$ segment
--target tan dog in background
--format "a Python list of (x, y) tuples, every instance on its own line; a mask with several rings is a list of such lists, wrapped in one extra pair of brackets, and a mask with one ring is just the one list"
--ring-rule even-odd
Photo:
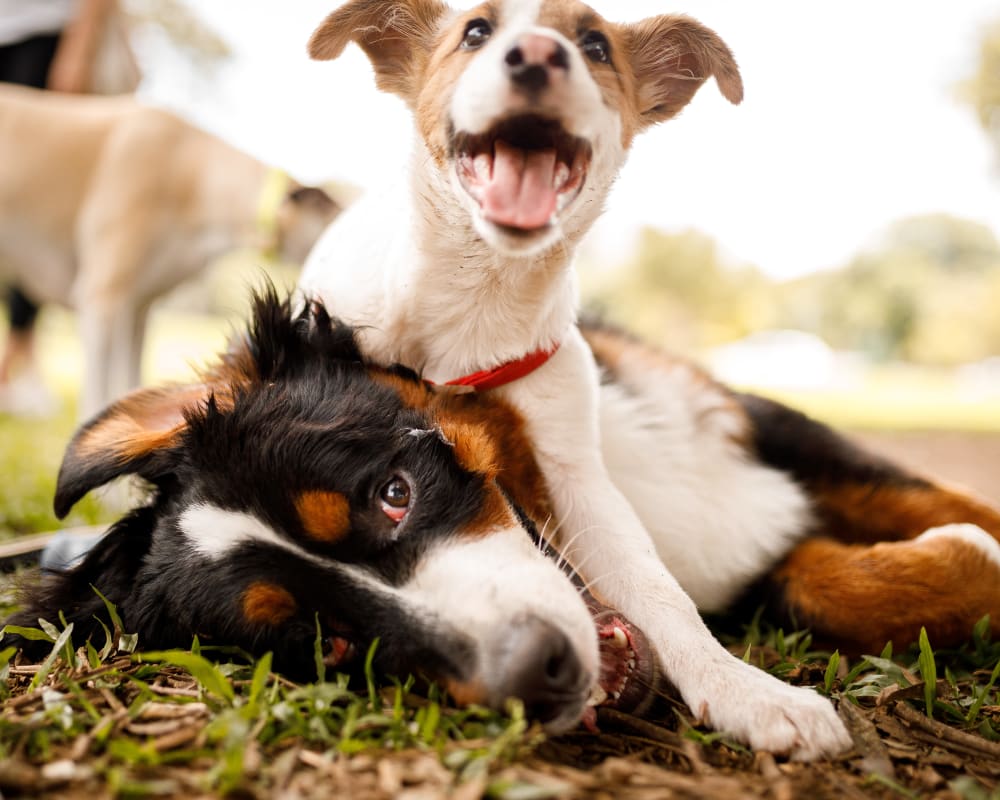
[[(69, 96), (0, 84), (0, 277), (0, 282), (15, 283), (37, 302), (56, 302), (77, 309), (86, 366), (79, 414), (86, 418), (138, 383), (146, 317), (154, 299), (203, 269), (211, 260), (239, 246), (275, 247), (283, 259), (300, 263), (340, 207), (321, 190), (292, 186), (275, 212), (276, 195), (265, 208), (274, 173), (268, 166), (166, 111), (143, 106), (130, 97), (109, 98)], [(265, 217), (275, 220), (266, 231)]]

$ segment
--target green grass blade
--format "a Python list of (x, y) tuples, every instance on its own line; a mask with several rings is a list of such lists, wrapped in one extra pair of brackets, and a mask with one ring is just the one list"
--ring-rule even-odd
[(966, 717), (966, 722), (972, 724), (977, 718), (981, 709), (1000, 675), (1000, 661), (998, 661), (992, 672), (986, 685), (978, 693), (975, 700), (969, 710)]
[(317, 674), (317, 681), (323, 684), (326, 680), (326, 666), (324, 658), (323, 645), (324, 639), (319, 619), (318, 613), (315, 613), (315, 619), (316, 637), (314, 643), (314, 658)]
[(922, 627), (919, 636), (919, 651), (918, 664), (921, 676), (924, 681), (924, 696), (927, 716), (933, 719), (934, 701), (936, 700), (937, 674), (934, 654), (928, 639), (926, 629)]
[(272, 660), (272, 653), (268, 652), (257, 662), (252, 679), (250, 691), (248, 699), (248, 704), (252, 709), (256, 709), (261, 695), (266, 687), (267, 682), (271, 672)]
[(831, 656), (824, 675), (824, 689), (826, 694), (830, 694), (835, 679), (839, 668), (840, 659), (839, 650), (834, 652)]
[(374, 675), (373, 660), (380, 639), (376, 637), (372, 642), (366, 655), (364, 670), (370, 704), (373, 710), (381, 710), (381, 701)]
[(124, 626), (118, 613), (116, 605), (113, 603), (94, 586), (91, 583), (91, 589), (103, 602), (113, 625), (119, 633), (124, 633)]
[(42, 684), (47, 678), (56, 660), (63, 648), (71, 639), (73, 628), (71, 623), (60, 635), (53, 645), (52, 650), (40, 666), (29, 686), (29, 691), (32, 691)]
[(231, 706), (234, 701), (235, 695), (232, 685), (218, 667), (206, 659), (202, 657), (186, 651), (176, 650), (172, 651), (157, 651), (137, 654), (135, 658), (141, 662), (153, 661), (166, 663), (186, 669), (205, 689), (227, 701)]
[(54, 638), (44, 631), (39, 629), (13, 625), (6, 625), (0, 632), (0, 637), (10, 634), (17, 635), (32, 641), (39, 641), (54, 642), (59, 637)]

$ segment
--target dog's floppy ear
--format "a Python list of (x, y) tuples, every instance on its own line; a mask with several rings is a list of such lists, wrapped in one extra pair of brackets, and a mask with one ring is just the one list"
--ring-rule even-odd
[(663, 121), (677, 114), (692, 98), (700, 86), (713, 75), (723, 96), (736, 105), (743, 99), (743, 84), (733, 54), (719, 36), (696, 21), (683, 15), (660, 15), (625, 27), (632, 66), (638, 82), (639, 111), (644, 126)]
[(311, 36), (308, 46), (309, 55), (318, 61), (338, 58), (348, 43), (354, 40), (365, 52), (374, 66), (378, 88), (411, 100), (416, 94), (416, 82), (441, 18), (448, 10), (448, 6), (438, 0), (351, 0), (327, 17)]
[(53, 510), (62, 519), (77, 501), (91, 490), (125, 474), (137, 474), (150, 478), (156, 477), (167, 465), (170, 453), (180, 442), (181, 435), (188, 424), (183, 412), (204, 403), (209, 395), (209, 386), (199, 384), (162, 388), (137, 390), (116, 402), (78, 430), (68, 446), (58, 476)]

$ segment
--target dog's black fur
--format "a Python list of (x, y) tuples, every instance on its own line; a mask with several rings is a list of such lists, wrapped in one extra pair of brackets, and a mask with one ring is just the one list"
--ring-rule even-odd
[[(55, 621), (60, 610), (73, 625), (77, 643), (98, 632), (105, 609), (93, 586), (116, 605), (126, 628), (139, 634), (142, 648), (189, 647), (195, 634), (203, 641), (236, 646), (254, 654), (273, 651), (276, 667), (297, 677), (315, 675), (314, 646), (318, 622), (324, 638), (343, 637), (360, 649), (378, 637), (376, 667), (393, 675), (418, 669), (432, 677), (462, 679), (468, 642), (443, 620), (420, 618), (378, 586), (398, 587), (433, 540), (452, 535), (481, 510), (483, 476), (463, 470), (450, 447), (437, 435), (407, 435), (407, 431), (433, 430), (435, 422), (402, 403), (398, 393), (372, 379), (373, 367), (363, 364), (351, 330), (314, 305), (297, 315), (271, 291), (256, 299), (250, 335), (230, 353), (221, 374), (239, 381), (206, 389), (204, 402), (184, 408), (182, 430), (169, 444), (125, 459), (118, 453), (92, 452), (80, 443), (124, 411), (118, 403), (83, 428), (69, 448), (59, 480), (55, 505), (61, 515), (88, 491), (122, 474), (136, 474), (151, 484), (150, 501), (118, 522), (75, 570), (44, 577), (26, 593), (27, 607), (10, 622), (30, 626), (40, 617)], [(208, 499), (216, 507), (251, 514), (316, 557), (308, 561), (283, 548), (257, 541), (243, 544), (215, 560), (196, 550), (177, 524), (182, 511)], [(350, 499), (350, 530), (337, 543), (325, 544), (305, 534), (290, 497), (315, 489), (339, 492)], [(249, 623), (240, 608), (245, 587), (261, 580), (285, 588), (295, 599), (296, 615), (275, 626)], [(406, 536), (393, 541), (390, 520), (376, 508), (380, 489), (398, 474), (408, 474), (421, 489)], [(420, 379), (408, 370), (380, 370), (414, 383)], [(371, 580), (360, 581), (346, 565), (363, 570)], [(30, 653), (38, 644), (11, 637)]]

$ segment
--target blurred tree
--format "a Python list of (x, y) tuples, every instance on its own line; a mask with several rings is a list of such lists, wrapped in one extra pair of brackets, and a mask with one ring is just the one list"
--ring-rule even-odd
[(654, 229), (643, 230), (634, 257), (616, 270), (591, 277), (584, 297), (607, 318), (669, 349), (691, 352), (771, 327), (789, 327), (816, 333), (836, 348), (861, 352), (877, 360), (906, 360), (933, 365), (953, 365), (1000, 353), (1000, 246), (991, 229), (976, 222), (939, 214), (908, 218), (891, 225), (877, 242), (842, 268), (776, 285), (754, 267), (729, 267), (721, 257), (714, 240), (694, 230), (671, 235)]
[(781, 325), (814, 331), (835, 347), (861, 351), (879, 360), (902, 359), (931, 364), (949, 365), (977, 359), (1000, 352), (1000, 325), (996, 311), (1000, 293), (1000, 244), (987, 226), (941, 214), (907, 218), (889, 227), (882, 240), (840, 270), (803, 278), (782, 287)]
[(992, 24), (986, 27), (981, 40), (976, 74), (972, 78), (966, 85), (966, 94), (973, 105), (982, 126), (993, 143), (1000, 164), (1000, 18)]
[(218, 34), (209, 28), (199, 16), (181, 0), (121, 0), (131, 20), (140, 25), (150, 25), (162, 31), (173, 45), (204, 67), (213, 65), (229, 57), (232, 53), (229, 44)]
[(723, 263), (714, 240), (696, 230), (670, 234), (647, 227), (641, 232), (635, 258), (598, 282), (587, 295), (590, 306), (597, 305), (603, 315), (654, 342), (676, 350), (689, 351), (731, 340), (772, 324), (775, 314), (772, 283), (754, 267), (731, 267)]

